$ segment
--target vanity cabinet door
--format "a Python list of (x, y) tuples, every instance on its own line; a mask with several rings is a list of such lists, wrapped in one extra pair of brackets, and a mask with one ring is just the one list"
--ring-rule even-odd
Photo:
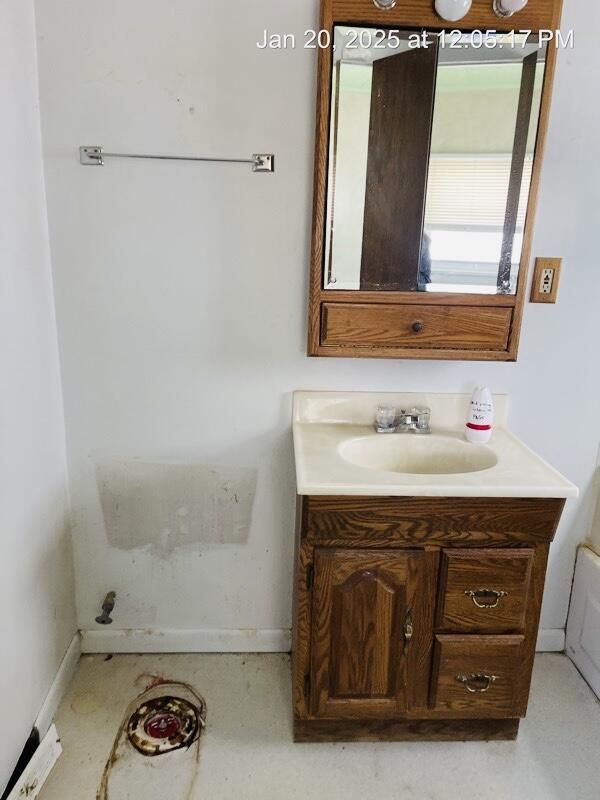
[(312, 618), (311, 677), (312, 714), (319, 717), (342, 718), (397, 718), (413, 708), (426, 706), (433, 623), (432, 599), (436, 575), (430, 556), (424, 551), (331, 549), (317, 548), (315, 552)]

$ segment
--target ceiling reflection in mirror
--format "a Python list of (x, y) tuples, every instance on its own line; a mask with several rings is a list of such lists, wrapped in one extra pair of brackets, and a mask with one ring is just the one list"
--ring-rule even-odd
[(336, 26), (334, 38), (324, 274), (324, 288), (335, 290), (452, 292), (488, 294), (514, 294), (516, 290), (539, 118), (546, 52), (536, 41), (529, 44), (525, 35), (485, 34), (485, 46), (470, 33), (443, 40), (433, 33), (427, 37), (428, 46), (415, 47), (415, 33)]

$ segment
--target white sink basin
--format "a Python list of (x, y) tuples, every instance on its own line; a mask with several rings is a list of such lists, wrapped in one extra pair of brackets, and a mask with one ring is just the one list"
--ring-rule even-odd
[[(470, 395), (413, 394), (408, 393), (296, 392), (294, 396), (294, 448), (298, 494), (303, 496), (410, 497), (481, 497), (564, 498), (577, 496), (577, 488), (534, 453), (507, 429), (507, 397), (495, 395), (495, 425), (491, 441), (485, 445), (469, 444), (464, 437), (465, 414), (471, 399)], [(372, 425), (378, 405), (406, 408), (417, 406), (430, 406), (433, 434), (376, 434)]]
[(451, 437), (435, 435), (399, 434), (374, 434), (376, 435), (358, 437), (344, 441), (339, 448), (340, 455), (344, 460), (353, 465), (378, 471), (417, 475), (449, 475), (479, 472), (495, 467), (499, 459), (488, 446), (471, 444)]

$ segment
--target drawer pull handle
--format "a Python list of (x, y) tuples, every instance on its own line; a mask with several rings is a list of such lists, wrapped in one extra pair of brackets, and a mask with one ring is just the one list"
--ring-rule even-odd
[(456, 676), (456, 680), (464, 684), (468, 692), (473, 693), (484, 693), (490, 690), (493, 683), (497, 680), (497, 676), (479, 673), (474, 673), (467, 675), (460, 674)]
[(472, 599), (473, 603), (479, 608), (486, 609), (493, 609), (498, 607), (500, 600), (508, 595), (508, 592), (489, 589), (480, 589), (476, 590), (469, 590), (465, 591), (465, 594)]
[(413, 332), (417, 333), (421, 333), (424, 329), (424, 327), (425, 327), (423, 322), (419, 320), (417, 320), (412, 324), (412, 328)]
[(406, 613), (405, 621), (404, 626), (404, 655), (406, 655), (408, 651), (410, 644), (414, 634), (414, 629), (412, 617), (412, 610), (413, 609), (409, 608)]

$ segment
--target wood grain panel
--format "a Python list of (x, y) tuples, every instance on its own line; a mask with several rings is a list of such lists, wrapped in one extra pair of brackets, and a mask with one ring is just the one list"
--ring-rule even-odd
[[(326, 0), (327, 5), (331, 5), (333, 20), (348, 23), (357, 23), (414, 27), (426, 27), (434, 29), (451, 29), (454, 24), (442, 20), (434, 10), (433, 0), (400, 0), (394, 9), (378, 10), (372, 0)], [(473, 0), (471, 11), (457, 24), (464, 30), (489, 28), (499, 30), (527, 29), (538, 30), (542, 28), (551, 28), (557, 24), (560, 5), (556, 0), (530, 0), (525, 9), (511, 18), (500, 19), (493, 13), (491, 0)]]
[(335, 656), (330, 674), (330, 693), (336, 697), (388, 697), (394, 693), (395, 663), (400, 660), (399, 651), (400, 640), (394, 627), (400, 625), (396, 610), (405, 608), (404, 587), (399, 587), (387, 580), (386, 576), (363, 569), (332, 590), (332, 607), (331, 651)]
[(395, 347), (430, 348), (440, 346), (479, 350), (504, 350), (507, 345), (512, 315), (511, 308), (496, 307), (492, 308), (457, 306), (372, 305), (359, 303), (347, 304), (324, 303), (323, 308), (322, 341), (323, 346), (340, 345), (363, 347)]
[[(524, 630), (530, 578), (534, 551), (525, 549), (508, 552), (493, 551), (476, 549), (447, 551), (443, 555), (440, 582), (440, 601), (438, 611), (437, 627), (443, 631), (501, 633), (520, 632)], [(485, 589), (500, 592), (503, 596), (487, 599), (468, 596), (467, 591), (477, 592)], [(481, 604), (488, 603), (496, 607), (480, 608), (475, 601)]]
[(359, 297), (360, 302), (371, 304), (434, 305), (454, 305), (502, 307), (513, 308), (516, 303), (516, 297), (512, 295), (483, 295), (431, 292), (424, 294), (423, 292), (363, 291), (357, 296), (356, 290), (334, 290), (328, 289), (323, 292), (322, 299), (332, 303), (355, 303)]
[(416, 607), (423, 594), (422, 580), (426, 563), (423, 551), (390, 551), (317, 549), (315, 553), (315, 577), (312, 620), (312, 711), (317, 716), (367, 718), (399, 717), (406, 713), (408, 702), (408, 654), (414, 651), (413, 642), (405, 639), (405, 623), (410, 613), (416, 630), (427, 631), (428, 623)]
[[(508, 298), (515, 306), (506, 349), (480, 349), (449, 347), (439, 343), (429, 347), (393, 347), (374, 344), (360, 348), (344, 344), (326, 345), (321, 344), (321, 304), (339, 299), (323, 289), (323, 259), (327, 179), (332, 51), (319, 49), (314, 178), (313, 225), (310, 274), (308, 341), (308, 355), (322, 357), (478, 360), (485, 361), (515, 361), (517, 357), (533, 238), (535, 217), (540, 185), (542, 160), (547, 134), (557, 53), (557, 49), (551, 44), (548, 53), (530, 192), (528, 203), (516, 298)], [(390, 11), (377, 10), (371, 0), (322, 0), (319, 27), (332, 32), (335, 22), (398, 27), (439, 29), (451, 27), (435, 14), (431, 0), (405, 0)], [(459, 23), (462, 29), (493, 29), (497, 30), (528, 29), (557, 29), (560, 23), (562, 0), (530, 0), (526, 8), (517, 15), (501, 20), (493, 14), (491, 0), (474, 0), (471, 12)], [(456, 295), (447, 297), (447, 306), (478, 304), (495, 307), (499, 301), (495, 296)], [(415, 293), (416, 297), (407, 301), (416, 305), (441, 302), (441, 297), (433, 301), (422, 293)], [(387, 302), (397, 302), (391, 296)]]
[(308, 500), (306, 524), (304, 535), (307, 540), (326, 544), (383, 547), (391, 546), (458, 545), (469, 547), (501, 547), (521, 545), (525, 543), (545, 543), (553, 539), (565, 501), (557, 499), (515, 498), (459, 498), (349, 497), (311, 496)]
[(417, 594), (413, 601), (413, 616), (414, 630), (407, 661), (408, 685), (408, 715), (418, 716), (428, 710), (429, 704), (430, 683), (433, 663), (434, 627), (436, 604), (436, 590), (438, 582), (441, 550), (434, 546), (425, 546), (422, 566)]
[[(517, 288), (516, 303), (508, 351), (513, 361), (517, 359), (528, 280), (529, 268), (532, 251), (535, 221), (537, 211), (541, 181), (541, 174), (546, 146), (552, 100), (552, 95), (557, 61), (558, 49), (550, 45), (547, 51), (547, 58), (541, 102), (531, 181), (527, 209)], [(555, 0), (555, 18), (551, 30), (559, 27), (562, 10), (562, 0)]]
[(541, 612), (549, 551), (549, 543), (536, 546), (526, 613), (525, 639), (521, 657), (518, 685), (518, 697), (522, 716), (526, 713), (529, 697)]
[(416, 360), (452, 360), (486, 362), (516, 362), (516, 356), (510, 349), (504, 350), (452, 349), (445, 347), (384, 347), (380, 346), (362, 347), (347, 345), (318, 345), (312, 355), (328, 358), (366, 358)]
[[(520, 699), (519, 684), (519, 674), (524, 640), (523, 636), (456, 636), (438, 635), (436, 639), (432, 702), (433, 710), (452, 714), (459, 718), (478, 717), (503, 718), (513, 718), (522, 714), (525, 710)], [(466, 683), (458, 678), (475, 675), (494, 677), (486, 691), (481, 691), (487, 684), (483, 680), (479, 688), (475, 679)], [(469, 691), (469, 687), (478, 691)]]
[[(323, 280), (326, 204), (328, 172), (328, 156), (332, 67), (332, 50), (319, 48), (318, 54), (314, 172), (311, 251), (311, 261), (309, 291), (308, 354), (315, 355), (319, 347), (320, 336), (321, 295)], [(321, 30), (333, 31), (333, 21), (331, 0), (322, 0), (319, 24)]]
[(436, 741), (482, 741), (513, 740), (517, 737), (520, 719), (496, 719), (436, 720), (422, 720), (294, 720), (294, 741), (299, 743), (316, 742), (336, 742), (355, 741), (359, 742)]
[[(564, 501), (549, 499), (299, 497), (294, 597), (293, 676), (294, 729), (296, 741), (378, 741), (515, 738), (518, 728), (517, 717), (526, 714), (550, 542), (556, 529)], [(463, 577), (488, 578), (515, 584), (517, 594), (527, 582), (523, 636), (473, 633), (458, 635), (438, 632), (434, 657), (434, 626), (452, 606), (443, 607), (446, 594)], [(488, 692), (471, 694), (455, 676), (481, 672), (498, 676)], [(403, 630), (398, 631), (397, 619), (409, 604), (413, 609), (414, 634), (406, 657), (397, 653), (404, 649)], [(320, 555), (338, 553), (340, 569), (331, 568), (327, 579), (319, 566)], [(464, 612), (453, 612), (461, 625)], [(325, 580), (325, 591), (319, 589), (319, 580)]]
[(292, 660), (293, 707), (295, 715), (302, 717), (309, 715), (306, 679), (310, 672), (310, 646), (312, 590), (307, 581), (309, 569), (312, 564), (314, 546), (302, 539), (303, 532), (306, 528), (308, 505), (307, 498), (298, 498), (296, 522), (296, 554), (294, 576), (293, 605)]

